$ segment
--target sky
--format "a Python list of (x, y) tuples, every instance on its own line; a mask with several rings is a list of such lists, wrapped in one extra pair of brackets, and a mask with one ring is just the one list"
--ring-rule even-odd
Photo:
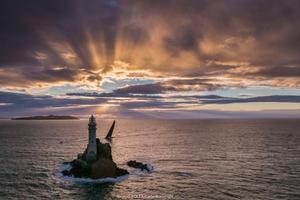
[(47, 0), (33, 1), (1, 0), (0, 5), (0, 118), (34, 115), (75, 115), (84, 117), (91, 114), (104, 118), (196, 119), (201, 118), (300, 118), (300, 1), (296, 0), (121, 0)]

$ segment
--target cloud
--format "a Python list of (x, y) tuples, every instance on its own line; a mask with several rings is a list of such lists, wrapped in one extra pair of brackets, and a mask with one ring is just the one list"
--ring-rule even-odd
[[(159, 111), (164, 111), (163, 117), (173, 115), (180, 110), (182, 116), (189, 116), (205, 115), (204, 111), (189, 111), (195, 109), (201, 109), (206, 105), (220, 105), (240, 103), (249, 104), (258, 102), (299, 103), (299, 96), (259, 96), (243, 98), (224, 97), (226, 93), (231, 96), (230, 88), (245, 88), (249, 87), (274, 88), (288, 88), (299, 89), (300, 65), (300, 2), (296, 0), (283, 1), (277, 0), (229, 0), (225, 1), (195, 0), (184, 1), (178, 0), (165, 0), (161, 1), (151, 0), (91, 0), (88, 4), (79, 0), (51, 0), (39, 1), (29, 0), (22, 2), (15, 0), (2, 0), (0, 4), (0, 92), (0, 104), (1, 116), (36, 113), (62, 112), (75, 113), (108, 112), (105, 114), (142, 116), (155, 114)], [(239, 116), (239, 114), (225, 113), (210, 111), (206, 116), (224, 115)], [(113, 80), (114, 84), (104, 84), (108, 80)], [(60, 89), (59, 96), (55, 92), (55, 88)], [(75, 92), (65, 94), (67, 90)], [(203, 95), (205, 94), (223, 94), (221, 95)], [(142, 115), (142, 110), (146, 110)]]
[(266, 77), (273, 78), (280, 77), (295, 78), (299, 78), (300, 76), (300, 72), (299, 68), (291, 66), (286, 66), (282, 67), (278, 66), (279, 67), (268, 67), (262, 68), (255, 72), (249, 72), (248, 75)]
[[(299, 87), (299, 81), (300, 61), (299, 57), (300, 43), (299, 1), (248, 0), (242, 1), (237, 0), (221, 1), (196, 0), (184, 1), (157, 1), (147, 0), (143, 1), (93, 0), (87, 4), (81, 1), (73, 0), (59, 1), (31, 1), (21, 2), (13, 0), (3, 0), (0, 7), (0, 26), (1, 30), (0, 39), (1, 46), (0, 53), (0, 82), (2, 86), (35, 87), (63, 82), (76, 82), (83, 81), (92, 83), (99, 86), (102, 78), (120, 66), (114, 64), (119, 61), (128, 63), (127, 74), (134, 75), (136, 70), (146, 70), (151, 72), (151, 76), (162, 77), (170, 76), (191, 78), (224, 77), (237, 81), (242, 80), (246, 86), (262, 84), (277, 87), (277, 82), (284, 78), (288, 79), (287, 87)], [(150, 86), (155, 90), (167, 90), (165, 85), (158, 84)]]
[[(224, 97), (216, 95), (191, 95), (171, 96), (169, 97), (141, 95), (113, 93), (109, 94), (105, 93), (72, 93), (66, 96), (55, 97), (47, 95), (34, 95), (23, 93), (6, 92), (2, 91), (0, 94), (0, 117), (13, 116), (59, 114), (69, 114), (84, 115), (92, 113), (110, 116), (131, 117), (139, 116), (145, 118), (156, 118), (169, 116), (172, 119), (171, 113), (178, 113), (178, 117), (189, 118), (187, 117), (196, 118), (198, 112), (198, 118), (205, 117), (226, 117), (251, 116), (241, 112), (211, 110), (205, 109), (205, 105), (248, 103), (266, 102), (289, 103), (300, 103), (300, 96), (290, 96), (286, 95), (278, 96), (265, 96), (246, 98), (236, 98)], [(286, 116), (295, 116), (292, 111), (284, 110)], [(273, 115), (271, 111), (262, 111), (262, 113), (265, 113), (264, 117), (268, 116), (269, 112), (269, 116)], [(258, 117), (263, 115), (253, 111), (252, 118), (256, 113)], [(185, 114), (191, 113), (190, 117)]]
[(92, 98), (88, 99), (80, 98), (71, 98), (63, 97), (57, 98), (47, 95), (33, 95), (22, 93), (8, 92), (0, 91), (0, 100), (1, 104), (3, 104), (0, 108), (2, 116), (10, 116), (17, 113), (21, 114), (28, 110), (32, 113), (36, 112), (40, 112), (41, 110), (54, 109), (64, 109), (70, 107), (74, 108), (88, 106), (93, 105), (93, 106), (101, 104), (107, 101), (104, 99), (98, 99)]
[[(9, 71), (15, 74), (19, 79), (3, 82), (3, 85), (17, 85), (21, 86), (23, 82), (28, 82), (49, 83), (59, 81), (71, 82), (78, 80), (83, 68), (90, 71), (96, 70), (108, 71), (113, 60), (115, 46), (115, 42), (116, 29), (119, 16), (118, 5), (111, 3), (113, 1), (93, 1), (88, 4), (81, 3), (80, 1), (50, 1), (36, 2), (32, 1), (24, 2), (19, 2), (14, 1), (1, 1), (0, 22), (1, 31), (0, 40), (1, 44), (0, 61), (0, 68), (4, 71), (2, 76), (5, 76), (4, 72)], [(95, 76), (88, 76), (89, 80), (101, 79), (99, 73)], [(100, 41), (105, 51), (100, 52)], [(61, 70), (55, 70), (55, 68), (65, 68)]]
[(135, 85), (128, 86), (118, 89), (114, 90), (115, 95), (116, 94), (159, 94), (163, 93), (181, 91), (179, 92), (186, 91), (206, 91), (219, 89), (223, 86), (219, 84), (210, 83), (208, 82), (212, 80), (204, 79), (175, 79), (171, 80), (168, 80), (151, 84)]
[(277, 102), (284, 103), (282, 102), (293, 103), (299, 103), (300, 101), (300, 96), (284, 95), (273, 95), (271, 96), (263, 96), (247, 98), (229, 98), (227, 97), (216, 99), (202, 100), (202, 103), (207, 104), (223, 104), (240, 103), (244, 103), (263, 102)]

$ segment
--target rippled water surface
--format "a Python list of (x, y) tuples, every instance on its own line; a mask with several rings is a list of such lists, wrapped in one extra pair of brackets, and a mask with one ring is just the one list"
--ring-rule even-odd
[[(87, 120), (69, 121), (20, 121), (0, 120), (0, 199), (131, 199), (135, 198), (148, 199), (279, 199), (300, 199), (300, 120), (185, 120), (179, 121), (121, 120), (117, 120), (112, 147), (114, 161), (122, 167), (127, 168), (131, 174), (123, 180), (112, 184), (80, 182), (70, 181), (60, 177), (57, 172), (63, 162), (72, 160), (78, 153), (83, 151), (87, 142)], [(153, 173), (145, 173), (129, 168), (124, 164), (129, 160), (136, 160), (151, 164), (154, 168)], [(97, 135), (102, 141), (112, 121), (108, 120), (98, 120), (98, 126)]]

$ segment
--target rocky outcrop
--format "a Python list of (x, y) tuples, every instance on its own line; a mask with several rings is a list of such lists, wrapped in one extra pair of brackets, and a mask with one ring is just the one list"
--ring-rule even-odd
[(116, 170), (117, 166), (116, 163), (109, 159), (105, 158), (101, 158), (96, 161), (96, 162), (91, 165), (91, 178), (100, 178), (111, 177), (115, 177), (116, 175)]
[(127, 164), (129, 167), (137, 168), (143, 171), (146, 170), (148, 172), (150, 172), (151, 171), (147, 164), (143, 164), (142, 162), (138, 162), (135, 160), (130, 160), (132, 161), (128, 161)]
[(97, 159), (104, 158), (106, 158), (112, 160), (112, 156), (111, 147), (109, 143), (101, 143), (99, 139), (98, 138), (96, 139), (97, 145)]
[(110, 144), (106, 143), (101, 143), (99, 139), (98, 138), (96, 139), (97, 145), (97, 160), (93, 162), (87, 162), (86, 155), (86, 151), (82, 154), (78, 154), (77, 159), (74, 160), (69, 163), (71, 165), (71, 169), (69, 170), (65, 170), (62, 172), (64, 176), (73, 176), (77, 178), (80, 177), (98, 179), (98, 178), (115, 177), (124, 175), (128, 174), (128, 171), (124, 169), (118, 168), (116, 163), (113, 161), (111, 153), (111, 148)]

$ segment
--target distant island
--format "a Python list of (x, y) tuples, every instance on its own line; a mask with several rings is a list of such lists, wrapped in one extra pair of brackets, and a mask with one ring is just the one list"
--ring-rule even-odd
[(53, 115), (50, 115), (46, 116), (33, 116), (25, 117), (11, 118), (11, 120), (78, 120), (79, 118), (72, 116), (61, 116)]

